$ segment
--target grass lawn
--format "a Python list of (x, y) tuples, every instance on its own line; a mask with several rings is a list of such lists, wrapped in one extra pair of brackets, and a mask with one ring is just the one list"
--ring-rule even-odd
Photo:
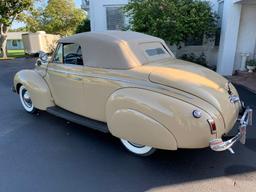
[(9, 57), (12, 58), (18, 58), (25, 57), (25, 53), (24, 50), (8, 50), (8, 51), (7, 55), (9, 59)]
[[(25, 57), (25, 53), (24, 50), (8, 50), (7, 55), (8, 59), (7, 57), (8, 60), (12, 59)], [(1, 56), (0, 54), (0, 60), (4, 60)]]

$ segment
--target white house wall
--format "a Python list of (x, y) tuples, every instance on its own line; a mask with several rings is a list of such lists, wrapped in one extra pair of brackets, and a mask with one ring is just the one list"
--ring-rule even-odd
[[(93, 31), (102, 31), (107, 30), (106, 15), (106, 7), (111, 6), (122, 6), (128, 3), (129, 0), (90, 0), (90, 9), (91, 29)], [(199, 56), (203, 51), (206, 56), (206, 58), (209, 65), (216, 65), (217, 61), (218, 47), (214, 47), (216, 46), (207, 43), (201, 46), (188, 46), (181, 49), (180, 50), (172, 49), (175, 52), (176, 56), (180, 56), (184, 54), (189, 54), (192, 52)], [(210, 0), (211, 5), (214, 12), (218, 12), (218, 0)]]
[(90, 11), (91, 29), (93, 31), (102, 31), (107, 30), (106, 17), (106, 7), (111, 6), (120, 6), (124, 5), (128, 3), (128, 0), (91, 0), (90, 3)]
[[(218, 7), (220, 0), (209, 0), (210, 3), (212, 7), (212, 10), (216, 12), (218, 11)], [(208, 0), (206, 0), (206, 1), (207, 1)]]
[[(220, 45), (219, 47), (207, 43), (202, 46), (197, 46), (187, 47), (181, 50), (173, 50), (177, 55), (181, 55), (188, 52), (194, 52), (199, 55), (202, 52), (204, 52), (210, 65), (217, 65), (217, 70), (220, 74), (225, 75), (232, 75), (235, 69), (238, 69), (241, 61), (240, 56), (240, 52), (246, 52), (251, 53), (255, 50), (256, 32), (256, 21), (255, 23), (256, 15), (255, 0), (210, 0), (212, 7), (212, 11), (218, 12), (219, 3), (224, 2), (222, 19)], [(128, 3), (130, 0), (90, 0), (90, 8), (91, 30), (94, 31), (102, 31), (107, 30), (106, 7), (111, 6), (122, 6)]]
[(241, 4), (234, 4), (232, 0), (225, 0), (224, 2), (223, 15), (222, 21), (221, 34), (219, 50), (218, 59), (217, 72), (223, 75), (232, 75), (234, 70), (235, 56), (236, 55), (237, 41), (239, 30), (240, 21), (241, 9)]
[(253, 57), (255, 53), (256, 43), (256, 3), (255, 5), (249, 4), (243, 4), (242, 7), (241, 18), (240, 23), (238, 40), (237, 47), (236, 56), (235, 69), (239, 69), (240, 68), (241, 60), (241, 53), (249, 54), (249, 58)]
[[(102, 31), (107, 30), (106, 17), (106, 7), (111, 6), (121, 6), (125, 5), (130, 1), (128, 0), (90, 0), (90, 11), (91, 29), (93, 31)], [(220, 0), (210, 0), (210, 2), (212, 6), (213, 11), (217, 11), (218, 9), (218, 1)]]

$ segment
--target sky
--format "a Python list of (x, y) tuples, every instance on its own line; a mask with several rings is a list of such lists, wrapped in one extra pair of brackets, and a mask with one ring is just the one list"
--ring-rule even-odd
[[(25, 26), (25, 24), (21, 22), (14, 21), (11, 27), (13, 29), (17, 29), (17, 28)], [(81, 8), (81, 0), (74, 0), (75, 2), (76, 7)]]

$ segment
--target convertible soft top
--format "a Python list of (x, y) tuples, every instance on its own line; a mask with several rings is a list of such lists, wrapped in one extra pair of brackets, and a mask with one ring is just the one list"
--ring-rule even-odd
[[(104, 32), (89, 32), (77, 34), (69, 37), (64, 38), (59, 40), (60, 43), (75, 43), (80, 45), (82, 49), (83, 59), (86, 66), (93, 67), (101, 68), (118, 69), (130, 69), (142, 65), (146, 64), (155, 60), (172, 58), (174, 57), (163, 40), (159, 38), (135, 32), (127, 31), (129, 32), (117, 31), (106, 31)], [(145, 50), (149, 53), (159, 52), (159, 49), (161, 49), (161, 54), (146, 54)]]

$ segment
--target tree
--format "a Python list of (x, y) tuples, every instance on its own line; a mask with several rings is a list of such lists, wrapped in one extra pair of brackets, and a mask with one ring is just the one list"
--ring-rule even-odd
[(14, 28), (9, 28), (9, 30), (7, 31), (12, 32), (26, 32), (27, 30), (25, 26), (24, 27), (20, 27), (16, 28), (12, 29)]
[(34, 6), (34, 9), (27, 13), (22, 15), (20, 20), (26, 23), (28, 31), (34, 32), (42, 30), (48, 32), (46, 33), (59, 34), (62, 36), (66, 36), (75, 33), (77, 26), (83, 21), (85, 17), (85, 13), (82, 9), (76, 8), (73, 0), (49, 0), (47, 6)]
[(25, 10), (29, 9), (29, 8), (32, 4), (32, 0), (7, 0), (9, 1), (4, 0), (0, 0), (0, 47), (2, 55), (2, 57), (6, 59), (7, 57), (7, 46), (6, 48), (7, 42), (7, 33), (9, 29), (10, 26), (20, 13), (24, 11)]
[(79, 33), (91, 31), (90, 24), (90, 20), (86, 18), (85, 20), (84, 18), (84, 20), (81, 24), (77, 26), (76, 33)]
[(177, 45), (189, 38), (197, 38), (206, 35), (207, 39), (215, 35), (217, 23), (217, 18), (216, 14), (212, 12), (211, 6), (209, 2), (205, 1), (193, 0), (131, 0), (124, 8), (124, 12), (130, 17), (130, 28), (135, 31), (142, 32), (163, 38), (171, 44), (175, 44)]

